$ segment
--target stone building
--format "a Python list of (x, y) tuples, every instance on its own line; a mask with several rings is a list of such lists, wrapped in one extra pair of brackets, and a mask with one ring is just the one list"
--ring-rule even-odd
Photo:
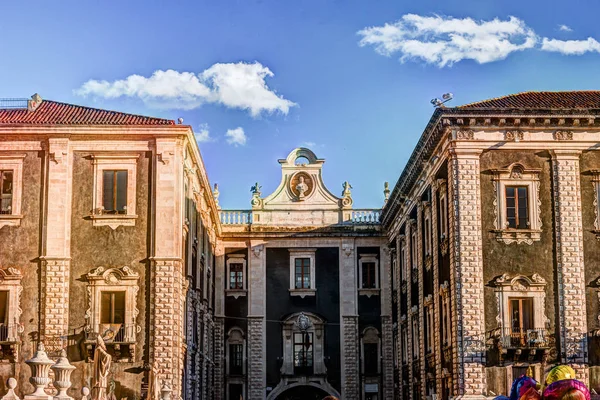
[(578, 378), (600, 392), (600, 260), (599, 256), (600, 220), (600, 91), (582, 92), (528, 92), (450, 108), (439, 108), (435, 110), (382, 212), (381, 221), (392, 250), (393, 311), (396, 399), (465, 397), (470, 398), (507, 394), (513, 379), (530, 369), (539, 381), (556, 362), (573, 365)]
[(346, 181), (338, 198), (324, 184), (322, 178), (323, 160), (306, 148), (297, 148), (281, 161), (281, 182), (272, 194), (263, 196), (259, 182), (252, 187), (251, 210), (221, 210), (222, 235), (216, 252), (215, 357), (226, 361), (216, 367), (216, 386), (224, 388), (215, 398), (234, 399), (320, 399), (329, 394), (346, 400), (361, 399), (392, 399), (393, 391), (390, 256), (386, 239), (378, 222), (379, 210), (354, 210), (350, 184)]
[(214, 398), (214, 275), (215, 250), (220, 232), (218, 212), (191, 128), (168, 120), (95, 109), (45, 100), (34, 94), (30, 100), (0, 100), (0, 349), (0, 393), (5, 393), (6, 376), (17, 377), (19, 395), (31, 393), (30, 370), (24, 362), (31, 357), (39, 341), (44, 343), (51, 358), (55, 358), (59, 349), (66, 347), (71, 364), (76, 365), (69, 394), (78, 398), (82, 386), (90, 387), (96, 336), (103, 335), (113, 360), (110, 378), (115, 383), (108, 388), (117, 398), (139, 399), (147, 396), (149, 382), (165, 382), (172, 388), (174, 398), (201, 399)]

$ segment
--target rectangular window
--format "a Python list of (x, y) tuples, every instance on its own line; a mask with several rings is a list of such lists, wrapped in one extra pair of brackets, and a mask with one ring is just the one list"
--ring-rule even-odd
[(101, 299), (100, 322), (102, 324), (123, 324), (125, 320), (125, 291), (120, 291), (116, 292), (101, 292)]
[(439, 235), (443, 238), (447, 238), (447, 213), (446, 200), (445, 196), (444, 196), (440, 198), (440, 231), (441, 235)]
[(406, 248), (402, 245), (400, 258), (401, 268), (401, 280), (403, 281), (407, 280), (407, 272), (406, 267), (407, 263), (406, 256)]
[(407, 363), (408, 361), (408, 338), (406, 325), (405, 327), (404, 324), (401, 328), (401, 342), (402, 354), (401, 352), (402, 358), (402, 363), (403, 365)]
[(519, 229), (528, 229), (530, 225), (529, 223), (528, 196), (528, 188), (525, 186), (506, 186), (505, 190), (506, 198), (506, 215), (508, 224), (508, 228)]
[(412, 263), (411, 268), (417, 268), (417, 237), (416, 232), (413, 232), (411, 239), (411, 259)]
[(376, 264), (373, 262), (362, 262), (362, 288), (369, 289), (377, 287), (376, 276)]
[(13, 186), (13, 170), (4, 170), (0, 172), (0, 214), (12, 214)]
[(0, 324), (8, 324), (8, 309), (9, 291), (0, 291)]
[(128, 170), (103, 170), (103, 213), (110, 214), (127, 214), (127, 188)]
[(378, 343), (366, 343), (363, 345), (364, 363), (364, 373), (370, 375), (378, 373), (378, 366), (379, 362), (378, 351)]
[(243, 375), (243, 344), (230, 344), (229, 347), (229, 368), (230, 366), (229, 373), (232, 375)]
[(243, 263), (230, 263), (230, 282), (229, 289), (243, 289)]
[(313, 364), (313, 333), (308, 332), (304, 333), (300, 332), (294, 332), (294, 368), (312, 368)]
[(425, 255), (430, 255), (431, 253), (431, 222), (429, 218), (425, 218), (425, 227), (424, 231), (425, 237), (424, 241), (425, 243)]
[(311, 289), (310, 268), (310, 258), (295, 258), (295, 289)]

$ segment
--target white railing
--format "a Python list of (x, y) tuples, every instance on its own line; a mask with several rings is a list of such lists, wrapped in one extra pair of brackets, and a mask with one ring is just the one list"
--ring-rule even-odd
[(347, 222), (354, 224), (380, 224), (379, 217), (380, 219), (381, 209), (357, 209), (352, 211), (351, 219)]
[(220, 210), (220, 220), (223, 225), (237, 225), (252, 224), (252, 210)]

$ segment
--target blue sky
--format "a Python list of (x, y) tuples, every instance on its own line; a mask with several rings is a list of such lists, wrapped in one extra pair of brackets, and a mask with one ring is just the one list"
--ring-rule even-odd
[(36, 92), (47, 99), (176, 119), (181, 116), (197, 133), (210, 180), (219, 183), (223, 208), (249, 208), (250, 186), (259, 180), (266, 195), (276, 188), (280, 178), (278, 158), (283, 158), (295, 147), (308, 144), (319, 157), (325, 158), (324, 181), (338, 196), (346, 179), (352, 184), (355, 208), (380, 207), (384, 180), (394, 185), (432, 112), (431, 99), (452, 91), (455, 105), (521, 91), (598, 89), (597, 74), (600, 61), (600, 34), (596, 20), (600, 7), (596, 1), (411, 1), (235, 1), (61, 1), (4, 2), (0, 8), (0, 97), (26, 97)]

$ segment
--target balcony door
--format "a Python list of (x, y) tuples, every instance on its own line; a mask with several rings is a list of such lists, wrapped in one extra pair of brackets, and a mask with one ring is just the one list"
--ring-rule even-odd
[(528, 330), (534, 329), (534, 317), (533, 298), (510, 298), (509, 301), (511, 320), (511, 331), (510, 333), (513, 340), (521, 342), (524, 346), (526, 339)]

